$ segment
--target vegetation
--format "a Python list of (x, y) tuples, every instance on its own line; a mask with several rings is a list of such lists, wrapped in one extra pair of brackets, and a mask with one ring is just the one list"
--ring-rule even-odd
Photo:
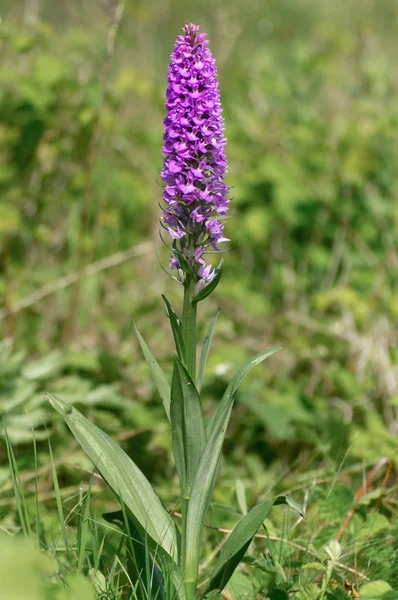
[(225, 257), (221, 285), (199, 309), (199, 339), (204, 338), (209, 322), (221, 308), (202, 391), (205, 415), (210, 416), (235, 371), (256, 352), (283, 344), (284, 349), (249, 374), (239, 389), (225, 441), (223, 463), (206, 523), (199, 589), (204, 591), (222, 543), (243, 514), (264, 500), (284, 493), (305, 509), (305, 520), (286, 507), (273, 508), (223, 594), (224, 598), (287, 600), (397, 599), (397, 491), (398, 356), (396, 351), (398, 303), (397, 123), (396, 4), (388, 0), (336, 3), (291, 0), (241, 3), (236, 0), (193, 3), (136, 0), (56, 4), (44, 1), (4, 4), (0, 33), (0, 237), (1, 255), (0, 278), (0, 413), (0, 500), (1, 596), (10, 600), (41, 599), (138, 598), (124, 515), (109, 515), (119, 508), (111, 493), (45, 397), (46, 390), (76, 408), (119, 443), (150, 480), (179, 525), (179, 495), (167, 420), (134, 332), (134, 321), (166, 373), (171, 375), (173, 342), (161, 294), (180, 307), (182, 289), (162, 274), (158, 261), (166, 265), (168, 253), (158, 237), (162, 125), (166, 69), (174, 38), (186, 21), (201, 23), (217, 59), (226, 128), (233, 216), (226, 223), (226, 235), (233, 241)]

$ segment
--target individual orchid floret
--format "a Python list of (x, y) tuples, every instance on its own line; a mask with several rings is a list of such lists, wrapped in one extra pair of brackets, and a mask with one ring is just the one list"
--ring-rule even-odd
[(227, 186), (223, 179), (227, 169), (222, 111), (219, 94), (215, 61), (209, 49), (205, 34), (199, 33), (199, 27), (189, 23), (183, 29), (183, 35), (178, 36), (171, 58), (168, 73), (168, 84), (166, 95), (167, 116), (164, 120), (164, 164), (161, 175), (165, 184), (163, 198), (165, 204), (161, 223), (173, 239), (173, 255), (170, 260), (170, 267), (181, 272), (182, 260), (193, 270), (201, 288), (214, 277), (214, 270), (206, 265), (203, 255), (208, 248), (219, 251), (218, 244), (228, 240), (223, 234), (224, 225), (221, 219), (225, 216), (228, 209)]

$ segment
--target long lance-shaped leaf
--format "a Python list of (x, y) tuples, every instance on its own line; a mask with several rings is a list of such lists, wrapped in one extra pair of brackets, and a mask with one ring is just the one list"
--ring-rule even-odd
[(301, 508), (297, 505), (286, 496), (279, 496), (279, 497), (260, 503), (249, 511), (237, 524), (223, 546), (212, 572), (207, 590), (208, 592), (214, 589), (222, 590), (228, 582), (245, 553), (256, 533), (268, 515), (273, 506), (279, 504), (287, 504), (296, 510), (302, 515)]
[(177, 538), (175, 526), (171, 517), (162, 504), (149, 482), (141, 471), (117, 443), (80, 413), (77, 409), (66, 404), (56, 397), (47, 394), (51, 404), (62, 416), (75, 437), (103, 478), (128, 509), (142, 536), (153, 542), (151, 550), (162, 548), (177, 561)]
[(204, 375), (205, 370), (214, 332), (215, 327), (220, 311), (218, 311), (216, 315), (212, 321), (207, 332), (204, 340), (200, 357), (199, 366), (197, 377), (196, 386), (199, 393), (201, 389), (203, 381)]
[(182, 334), (181, 323), (171, 305), (167, 299), (163, 294), (162, 297), (165, 303), (168, 317), (169, 318), (173, 336), (175, 343), (177, 354), (181, 362), (185, 364), (185, 346)]
[(215, 484), (224, 439), (233, 405), (235, 394), (244, 376), (255, 366), (280, 349), (276, 348), (257, 355), (242, 366), (230, 382), (208, 428), (208, 439), (193, 483), (188, 507), (186, 528), (187, 534), (185, 580), (187, 588), (193, 588), (196, 583), (198, 571), (201, 537), (205, 519)]
[(135, 332), (146, 361), (149, 367), (151, 374), (153, 380), (162, 399), (167, 417), (170, 421), (170, 385), (163, 371), (154, 357), (145, 341), (139, 332), (135, 324), (134, 323)]
[(221, 401), (218, 405), (209, 425), (210, 430), (223, 412), (224, 412), (224, 408), (232, 401), (233, 402), (236, 392), (245, 376), (251, 369), (259, 364), (276, 352), (282, 349), (282, 347), (277, 347), (269, 350), (259, 353), (245, 363), (237, 372), (230, 382), (225, 392)]
[(195, 386), (189, 374), (176, 355), (175, 355), (171, 392), (171, 407), (170, 411), (172, 431), (173, 449), (182, 492), (184, 496), (188, 497), (190, 488), (203, 452), (206, 442), (206, 434), (200, 398)]

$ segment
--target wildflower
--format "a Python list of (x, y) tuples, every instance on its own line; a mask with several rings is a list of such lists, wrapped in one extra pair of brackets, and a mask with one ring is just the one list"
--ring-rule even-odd
[(182, 257), (193, 271), (201, 288), (214, 277), (214, 270), (206, 264), (202, 254), (210, 247), (219, 251), (218, 243), (229, 240), (223, 236), (224, 223), (219, 219), (224, 217), (228, 209), (227, 186), (222, 179), (227, 169), (222, 112), (216, 75), (216, 65), (205, 38), (206, 34), (199, 33), (199, 27), (189, 23), (183, 29), (184, 35), (178, 36), (171, 58), (168, 74), (168, 86), (166, 92), (166, 103), (167, 115), (164, 121), (164, 164), (161, 175), (165, 183), (163, 198), (165, 204), (161, 223), (168, 231), (173, 240), (173, 255), (170, 260), (170, 268), (180, 270)]

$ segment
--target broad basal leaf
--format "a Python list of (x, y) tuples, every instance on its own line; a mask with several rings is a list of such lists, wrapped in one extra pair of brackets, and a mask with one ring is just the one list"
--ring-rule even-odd
[(116, 442), (81, 414), (77, 409), (66, 404), (59, 399), (48, 394), (51, 405), (63, 416), (66, 423), (103, 478), (128, 509), (142, 536), (153, 542), (150, 550), (154, 551), (159, 547), (163, 549), (177, 561), (177, 541), (175, 525), (171, 517), (162, 504), (149, 482), (141, 471)]

